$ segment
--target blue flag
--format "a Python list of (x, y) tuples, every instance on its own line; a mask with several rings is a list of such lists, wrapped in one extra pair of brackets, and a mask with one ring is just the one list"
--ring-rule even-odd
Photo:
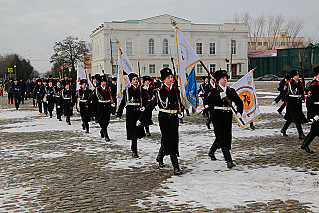
[(187, 78), (187, 84), (185, 87), (185, 88), (187, 99), (189, 103), (192, 107), (192, 113), (194, 114), (196, 113), (196, 109), (199, 105), (199, 101), (198, 94), (197, 86), (196, 75), (194, 67), (193, 67)]

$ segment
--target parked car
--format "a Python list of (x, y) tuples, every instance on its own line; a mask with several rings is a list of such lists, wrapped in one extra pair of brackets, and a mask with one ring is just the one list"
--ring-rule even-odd
[(275, 75), (271, 74), (267, 74), (267, 75), (262, 76), (257, 79), (259, 81), (278, 81), (279, 79), (279, 77)]

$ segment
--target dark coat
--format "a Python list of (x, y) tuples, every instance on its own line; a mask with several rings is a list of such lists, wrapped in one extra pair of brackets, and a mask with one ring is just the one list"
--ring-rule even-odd
[[(136, 123), (140, 116), (141, 112), (140, 87), (136, 88), (132, 86), (124, 90), (123, 97), (118, 110), (117, 116), (120, 117), (122, 116), (124, 107), (126, 106), (126, 124), (127, 136), (127, 140), (134, 140), (142, 138), (146, 135), (143, 126), (136, 126)], [(146, 96), (146, 92), (143, 88), (142, 91), (142, 105), (146, 107), (147, 100)]]
[[(90, 98), (90, 102), (91, 116), (96, 118), (97, 117), (97, 113), (98, 101), (95, 94), (96, 94), (96, 90), (99, 86), (100, 85), (96, 84), (95, 85), (92, 83), (93, 88), (91, 88), (92, 90), (92, 94)], [(98, 120), (97, 118), (96, 120)]]
[(45, 92), (46, 100), (43, 101), (46, 101), (48, 104), (48, 111), (52, 112), (54, 108), (54, 87), (47, 86), (45, 89)]
[(13, 92), (13, 96), (16, 97), (21, 96), (21, 91), (20, 93), (21, 87), (21, 85), (19, 83), (15, 84), (13, 83), (11, 87), (11, 91)]
[[(229, 108), (228, 110), (215, 109), (215, 107), (229, 107), (229, 105), (225, 99), (225, 98), (221, 99), (220, 96), (221, 90), (218, 88), (212, 88), (207, 98), (207, 102), (209, 106), (211, 113), (211, 119), (214, 127), (214, 131), (216, 139), (215, 142), (217, 142), (218, 148), (227, 147), (231, 150), (232, 128), (232, 112)], [(239, 96), (233, 88), (227, 87), (226, 90), (226, 95), (230, 102), (234, 102), (237, 107), (237, 111), (242, 114), (243, 112), (243, 103)]]
[(319, 115), (319, 81), (317, 80), (316, 80), (309, 86), (307, 94), (306, 107), (307, 105), (307, 118), (309, 119), (313, 119), (314, 116)]
[(67, 90), (68, 89), (63, 89), (61, 94), (62, 100), (63, 112), (65, 116), (71, 116), (73, 115), (72, 104), (72, 93), (73, 93), (71, 89)]
[[(145, 107), (145, 109), (151, 100), (154, 94), (154, 87), (151, 85), (150, 84), (148, 88), (144, 85), (143, 89), (145, 89), (147, 97), (147, 103)], [(143, 124), (149, 126), (147, 125), (151, 125), (154, 124), (152, 120), (152, 111), (148, 111), (145, 116)]]
[[(278, 103), (282, 98), (286, 96), (287, 98), (287, 104), (286, 113), (284, 117), (287, 121), (294, 122), (298, 124), (306, 123), (308, 121), (307, 120), (302, 111), (302, 96), (303, 94), (302, 85), (301, 81), (296, 82), (293, 78), (289, 83), (287, 87), (287, 89), (285, 89), (276, 97), (275, 102)], [(300, 96), (298, 97), (291, 97), (293, 96)]]
[(74, 102), (77, 101), (79, 105), (81, 118), (82, 118), (82, 122), (89, 122), (91, 119), (91, 111), (89, 107), (89, 101), (88, 103), (92, 91), (88, 89), (84, 89), (81, 87), (76, 93), (76, 95), (74, 99)]
[[(142, 114), (140, 118), (143, 123), (147, 116), (148, 112), (153, 110), (157, 104), (160, 109), (158, 117), (161, 134), (162, 134), (161, 139), (161, 146), (163, 149), (163, 155), (175, 154), (179, 155), (179, 135), (178, 131), (179, 125), (179, 119), (177, 114), (178, 104), (176, 92), (178, 94), (180, 93), (174, 88), (169, 88), (164, 84), (163, 87), (156, 89), (152, 98), (152, 99), (145, 110)], [(174, 110), (175, 113), (169, 113), (161, 111), (161, 109), (166, 110)]]
[(45, 94), (45, 90), (43, 85), (36, 85), (36, 86), (33, 91), (34, 97), (35, 97), (37, 98), (38, 102), (43, 100)]
[(63, 114), (62, 98), (62, 92), (63, 88), (61, 86), (59, 87), (55, 86), (54, 89), (54, 101), (56, 104), (56, 112), (58, 117), (62, 116)]
[(96, 88), (94, 96), (91, 96), (91, 100), (95, 100), (97, 104), (97, 113), (96, 115), (99, 122), (100, 127), (103, 128), (107, 128), (109, 124), (110, 120), (110, 116), (112, 109), (111, 105), (110, 92), (108, 87), (103, 88), (100, 86), (97, 88)]

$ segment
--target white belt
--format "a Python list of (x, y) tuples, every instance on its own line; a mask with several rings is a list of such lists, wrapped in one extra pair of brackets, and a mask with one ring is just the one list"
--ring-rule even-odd
[(176, 114), (177, 112), (177, 110), (168, 110), (160, 108), (159, 111), (162, 112), (173, 114)]
[(76, 99), (81, 102), (87, 102), (87, 100)]
[(314, 104), (319, 104), (319, 102), (314, 102)]
[(300, 95), (293, 95), (289, 94), (289, 97), (299, 98), (303, 97)]
[(64, 98), (63, 96), (63, 99), (68, 100), (72, 99), (70, 98)]
[(127, 103), (127, 106), (140, 106), (140, 103)]
[(60, 97), (62, 96), (54, 95), (54, 97)]
[(226, 107), (214, 106), (214, 109), (223, 110), (230, 110), (229, 107)]
[(109, 103), (111, 101), (109, 100), (104, 100), (106, 101), (98, 100), (98, 102), (103, 103)]

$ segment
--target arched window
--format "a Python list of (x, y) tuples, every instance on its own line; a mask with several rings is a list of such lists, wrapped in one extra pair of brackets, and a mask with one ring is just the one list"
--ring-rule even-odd
[(149, 54), (154, 54), (154, 39), (149, 39), (148, 44), (149, 49), (148, 47), (149, 50), (148, 51)]
[(231, 54), (236, 54), (236, 42), (237, 41), (233, 40), (231, 42)]
[(169, 49), (168, 45), (168, 41), (169, 40), (165, 39), (163, 41), (163, 52), (161, 53), (166, 54), (168, 54), (168, 47)]

